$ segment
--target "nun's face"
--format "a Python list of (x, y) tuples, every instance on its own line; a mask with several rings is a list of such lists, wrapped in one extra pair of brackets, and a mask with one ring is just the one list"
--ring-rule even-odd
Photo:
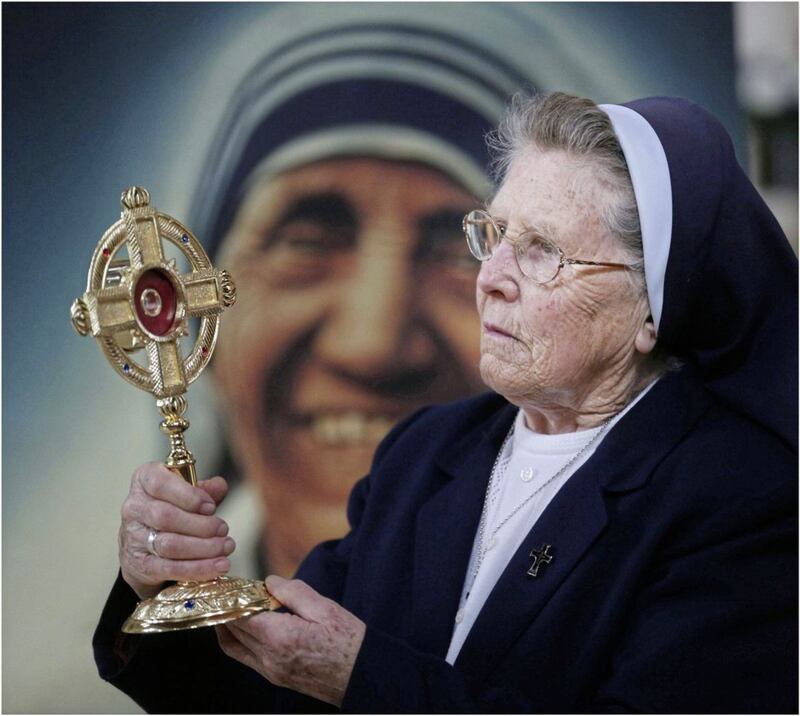
[[(628, 270), (603, 267), (566, 265), (550, 283), (538, 284), (521, 273), (509, 241), (503, 241), (490, 259), (482, 263), (477, 284), (477, 302), (482, 321), (480, 369), (484, 382), (516, 404), (546, 415), (573, 411), (578, 424), (582, 423), (580, 411), (617, 412), (620, 386), (628, 386), (642, 362), (643, 334), (649, 312), (646, 294)], [(488, 209), (498, 224), (506, 227), (509, 237), (534, 229), (562, 250), (566, 257), (592, 261), (625, 263), (630, 260), (617, 240), (606, 230), (601, 217), (610, 197), (591, 165), (573, 160), (561, 151), (541, 152), (531, 147), (512, 162), (506, 179)]]
[(267, 511), (266, 540), (271, 568), (288, 575), (314, 543), (346, 533), (345, 501), (355, 481), (366, 473), (377, 443), (397, 420), (423, 404), (453, 399), (478, 389), (478, 323), (473, 304), (477, 264), (468, 254), (460, 229), (460, 219), (476, 200), (443, 175), (422, 166), (370, 159), (336, 159), (309, 165), (252, 188), (243, 201), (218, 262), (229, 269), (237, 282), (238, 303), (224, 321), (215, 361), (215, 374), (224, 394), (235, 455), (247, 478), (257, 483)]

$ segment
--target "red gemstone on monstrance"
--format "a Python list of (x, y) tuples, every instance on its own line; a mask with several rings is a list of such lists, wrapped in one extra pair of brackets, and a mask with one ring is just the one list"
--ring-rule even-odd
[(173, 328), (177, 307), (177, 295), (173, 284), (168, 275), (159, 269), (149, 269), (142, 274), (136, 284), (134, 291), (134, 299), (137, 316), (142, 326), (151, 334), (157, 336), (164, 336)]

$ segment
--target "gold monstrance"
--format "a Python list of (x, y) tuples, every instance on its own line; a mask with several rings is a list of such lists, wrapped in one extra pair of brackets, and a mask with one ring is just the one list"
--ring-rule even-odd
[[(122, 193), (122, 218), (105, 231), (92, 256), (85, 293), (73, 302), (71, 310), (72, 324), (80, 335), (94, 335), (111, 365), (129, 383), (154, 395), (163, 419), (160, 426), (170, 439), (170, 452), (165, 465), (192, 485), (196, 485), (195, 458), (186, 446), (183, 433), (190, 425), (184, 417), (187, 385), (197, 378), (210, 359), (216, 341), (221, 312), (235, 303), (235, 285), (228, 271), (215, 269), (200, 243), (183, 224), (151, 207), (148, 190), (133, 186)], [(263, 582), (222, 576), (210, 582), (179, 582), (162, 590), (156, 597), (140, 602), (122, 627), (127, 633), (151, 633), (211, 626), (281, 606), (267, 591)], [(167, 240), (177, 247), (190, 263), (191, 272), (180, 275), (174, 259), (166, 259), (162, 241)], [(178, 341), (189, 334), (188, 319), (197, 317), (200, 322), (196, 343), (188, 357), (183, 358)], [(144, 348), (148, 363), (144, 367), (133, 360), (131, 353)], [(128, 259), (114, 259), (123, 246), (127, 246)]]

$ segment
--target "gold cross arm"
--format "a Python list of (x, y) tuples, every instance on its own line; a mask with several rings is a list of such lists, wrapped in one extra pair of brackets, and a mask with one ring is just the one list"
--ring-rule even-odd
[(194, 272), (181, 276), (186, 303), (186, 315), (191, 316), (217, 315), (225, 308), (231, 305), (235, 299), (235, 289), (230, 275), (227, 271), (210, 268)]
[(127, 286), (122, 285), (109, 288), (105, 288), (92, 292), (88, 292), (83, 295), (83, 301), (87, 311), (90, 332), (94, 336), (111, 336), (124, 330), (136, 328), (136, 319), (134, 308), (131, 303)]

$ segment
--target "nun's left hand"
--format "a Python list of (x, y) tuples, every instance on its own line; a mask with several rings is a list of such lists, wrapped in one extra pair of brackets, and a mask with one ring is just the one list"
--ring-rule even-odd
[(295, 690), (336, 706), (341, 705), (366, 629), (365, 623), (331, 600), (324, 597), (300, 580), (288, 580), (273, 575), (266, 579), (267, 589), (292, 613), (266, 612), (216, 627), (220, 646), (226, 654), (256, 671), (273, 684)]

